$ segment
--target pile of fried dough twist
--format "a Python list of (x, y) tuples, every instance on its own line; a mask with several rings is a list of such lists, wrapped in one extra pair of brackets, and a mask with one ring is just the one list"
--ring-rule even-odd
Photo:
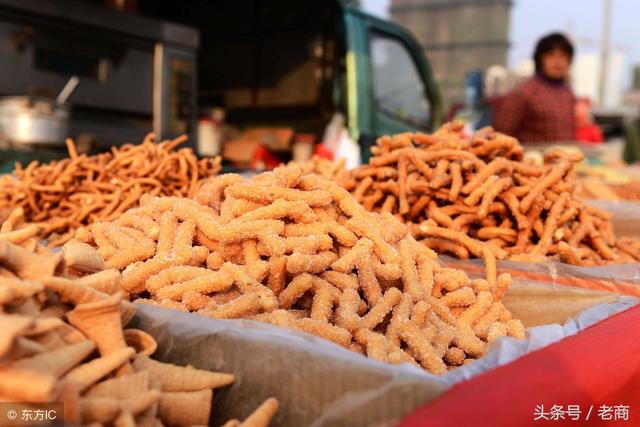
[(115, 219), (129, 208), (137, 206), (140, 198), (144, 194), (186, 196), (194, 194), (201, 179), (215, 176), (220, 170), (220, 158), (198, 160), (190, 148), (175, 150), (177, 146), (185, 142), (186, 136), (154, 144), (154, 134), (149, 134), (141, 144), (126, 144), (120, 147), (113, 147), (110, 152), (89, 156), (77, 153), (72, 140), (66, 141), (70, 158), (45, 164), (34, 161), (25, 168), (18, 164), (11, 175), (0, 176), (0, 218), (17, 207), (22, 207), (26, 220), (38, 225), (38, 236), (49, 240), (49, 247), (60, 246), (70, 239), (77, 228), (99, 220)]
[(586, 266), (614, 263), (636, 262), (640, 260), (640, 242), (630, 238), (616, 238), (608, 213), (585, 204), (575, 196), (575, 164), (582, 156), (556, 149), (546, 152), (543, 166), (523, 160), (523, 149), (516, 139), (485, 128), (468, 137), (463, 136), (463, 125), (457, 121), (446, 125), (431, 135), (406, 133), (380, 138), (372, 149), (373, 155), (368, 164), (351, 171), (350, 177), (339, 181), (367, 210), (392, 214), (408, 224), (414, 237), (439, 253), (452, 255), (462, 259), (483, 257), (489, 269), (500, 259), (536, 262), (551, 258), (572, 264)]
[(97, 223), (78, 231), (76, 238), (95, 247), (108, 267), (123, 271), (122, 286), (134, 302), (158, 305), (196, 313), (213, 318), (246, 318), (267, 322), (320, 336), (347, 348), (388, 363), (411, 363), (437, 374), (477, 359), (484, 353), (488, 343), (501, 336), (524, 337), (524, 327), (500, 302), (512, 281), (507, 273), (491, 279), (471, 279), (462, 271), (440, 267), (434, 252), (416, 241), (405, 226), (390, 214), (377, 214), (366, 211), (349, 193), (334, 182), (304, 172), (298, 167), (288, 165), (246, 180), (235, 174), (222, 175), (205, 183), (192, 199), (173, 197), (144, 197), (139, 208), (131, 209), (114, 221)]

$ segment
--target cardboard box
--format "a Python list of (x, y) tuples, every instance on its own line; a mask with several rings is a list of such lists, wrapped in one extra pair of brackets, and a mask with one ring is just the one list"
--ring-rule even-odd
[(254, 157), (255, 152), (259, 144), (257, 141), (245, 139), (238, 139), (225, 142), (223, 149), (223, 159), (230, 162), (239, 167), (249, 167)]
[(255, 157), (255, 152), (260, 145), (270, 151), (277, 152), (289, 151), (291, 147), (291, 143), (294, 133), (293, 128), (253, 128), (242, 132), (239, 137), (224, 143), (223, 148), (223, 159), (230, 162), (239, 167), (250, 167)]
[(291, 128), (285, 127), (280, 128), (276, 127), (274, 128), (252, 128), (248, 129), (241, 134), (241, 139), (255, 141), (261, 144), (266, 148), (273, 151), (289, 151), (293, 137), (295, 131)]

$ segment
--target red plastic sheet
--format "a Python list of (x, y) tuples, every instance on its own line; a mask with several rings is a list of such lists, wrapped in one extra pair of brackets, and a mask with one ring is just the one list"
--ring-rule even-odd
[[(575, 335), (525, 356), (513, 362), (456, 385), (442, 396), (408, 416), (400, 423), (400, 427), (476, 426), (506, 427), (519, 426), (636, 426), (640, 425), (640, 306), (636, 306), (590, 327)], [(556, 413), (564, 412), (564, 418), (553, 419), (549, 412), (553, 406), (562, 407)], [(572, 417), (568, 417), (569, 404), (580, 409), (579, 419), (575, 419), (577, 410), (572, 411)], [(618, 420), (615, 421), (616, 409), (609, 412), (608, 408), (618, 408)], [(624, 420), (624, 407), (627, 407), (628, 420)], [(549, 419), (534, 419), (542, 413)]]

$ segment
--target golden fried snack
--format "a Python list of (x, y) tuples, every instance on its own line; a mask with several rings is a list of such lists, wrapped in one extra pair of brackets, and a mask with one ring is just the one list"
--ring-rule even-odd
[(297, 166), (302, 169), (302, 173), (306, 176), (312, 174), (317, 175), (324, 179), (337, 181), (346, 176), (348, 173), (345, 167), (346, 160), (343, 158), (336, 161), (327, 160), (314, 155), (309, 161), (303, 164), (298, 164), (294, 162), (290, 162), (289, 165)]
[(441, 374), (447, 371), (446, 365), (440, 356), (436, 354), (434, 349), (428, 338), (423, 335), (418, 327), (414, 323), (407, 321), (399, 327), (399, 333), (401, 337), (406, 343), (411, 351), (424, 368), (433, 373), (437, 374)]
[[(162, 195), (193, 196), (202, 180), (216, 175), (220, 169), (220, 158), (198, 160), (190, 148), (175, 150), (177, 146), (186, 141), (184, 136), (172, 140), (155, 143), (153, 134), (149, 134), (140, 145), (126, 144), (108, 152), (92, 156), (78, 155), (71, 140), (67, 141), (69, 158), (43, 165), (35, 161), (24, 168), (18, 163), (12, 174), (0, 177), (0, 210), (6, 208), (19, 208), (26, 224), (19, 229), (15, 224), (10, 231), (7, 226), (0, 232), (0, 239), (18, 243), (35, 236), (47, 240), (50, 247), (61, 246), (73, 236), (76, 229), (100, 220), (117, 218), (129, 208), (137, 206), (144, 195)], [(143, 221), (137, 224), (137, 228), (149, 224)]]
[(607, 215), (582, 203), (577, 196), (575, 163), (583, 159), (560, 150), (553, 150), (545, 155), (544, 164), (536, 165), (523, 160), (523, 150), (517, 140), (488, 128), (481, 129), (470, 137), (464, 136), (461, 124), (453, 121), (431, 135), (405, 133), (380, 138), (373, 148), (370, 162), (340, 177), (339, 183), (361, 201), (367, 210), (396, 215), (409, 226), (413, 236), (434, 251), (464, 259), (472, 257), (484, 259), (487, 266), (487, 277), (493, 286), (496, 279), (495, 260), (540, 261), (550, 258), (577, 265), (595, 265), (640, 261), (640, 249), (637, 244), (619, 244)]
[(89, 245), (80, 241), (72, 239), (63, 245), (62, 250), (62, 256), (65, 262), (66, 266), (74, 269), (82, 273), (94, 273), (105, 269), (105, 263), (96, 250)]
[(277, 411), (279, 406), (278, 400), (272, 397), (264, 402), (248, 417), (243, 422), (239, 424), (242, 427), (267, 427)]
[[(503, 318), (484, 317), (485, 304), (498, 304), (510, 282), (510, 276), (498, 277), (494, 267), (484, 286), (477, 286), (461, 271), (441, 268), (435, 252), (415, 240), (408, 228), (390, 213), (376, 214), (369, 212), (345, 189), (316, 175), (306, 175), (302, 168), (294, 165), (279, 168), (248, 180), (223, 175), (204, 183), (192, 199), (173, 197), (150, 197), (140, 207), (129, 209), (121, 218), (89, 225), (81, 237), (107, 259), (107, 265), (123, 245), (108, 235), (132, 236), (133, 224), (148, 221), (150, 230), (133, 242), (127, 241), (127, 249), (132, 255), (130, 265), (119, 265), (123, 275), (121, 285), (134, 302), (157, 305), (196, 313), (215, 319), (248, 318), (312, 334), (388, 363), (410, 363), (440, 374), (484, 353), (489, 327)], [(471, 153), (461, 154), (453, 148), (444, 148), (432, 156), (404, 157), (406, 163), (435, 161), (434, 173), (444, 175), (459, 158), (470, 161), (471, 166), (460, 167), (461, 175), (474, 166)], [(496, 210), (497, 193), (484, 198), (480, 196), (471, 209), (486, 208), (489, 215)], [(505, 329), (508, 336), (521, 338), (524, 331), (515, 324)], [(398, 194), (410, 191), (414, 176), (406, 175), (406, 182), (398, 186)], [(362, 175), (371, 178), (361, 185), (359, 194), (372, 189), (373, 175)], [(486, 223), (484, 228), (502, 237), (499, 226)], [(480, 242), (472, 248), (480, 255), (486, 250)], [(447, 178), (434, 185), (440, 190), (450, 183)], [(475, 334), (474, 321), (484, 320), (477, 329), (482, 336)], [(394, 174), (387, 170), (379, 175), (387, 179)], [(196, 248), (204, 253), (194, 257)], [(451, 215), (443, 210), (442, 217)], [(467, 239), (458, 244), (466, 246)]]
[(148, 372), (149, 378), (159, 383), (164, 391), (196, 391), (204, 389), (217, 388), (231, 384), (234, 380), (234, 376), (230, 374), (218, 373), (200, 370), (190, 367), (184, 367), (166, 364), (154, 360), (145, 355), (140, 354), (134, 359), (133, 366), (135, 372)]
[[(18, 262), (9, 257), (0, 259), (0, 264), (8, 276), (0, 281), (0, 359), (0, 395), (3, 400), (18, 402), (64, 402), (64, 423), (72, 425), (90, 425), (94, 423), (113, 425), (179, 425), (208, 424), (211, 411), (213, 389), (229, 385), (236, 379), (232, 374), (213, 372), (158, 362), (148, 357), (158, 347), (155, 339), (141, 330), (123, 328), (131, 317), (132, 304), (123, 300), (120, 292), (114, 290), (114, 286), (119, 289), (121, 273), (116, 270), (102, 270), (80, 277), (75, 277), (78, 272), (98, 269), (100, 264), (95, 262), (94, 249), (80, 244), (80, 256), (73, 247), (69, 259), (80, 262), (54, 269), (40, 267), (60, 264), (60, 257), (44, 250), (35, 257), (26, 256)], [(277, 409), (277, 401), (270, 399), (246, 420), (254, 425), (267, 426)], [(4, 240), (6, 253), (33, 253)], [(32, 271), (28, 279), (20, 278), (25, 270)]]
[(58, 272), (63, 265), (62, 258), (60, 255), (45, 255), (32, 252), (24, 248), (5, 241), (0, 241), (0, 265), (14, 273), (18, 277), (22, 279), (34, 279), (51, 277)]

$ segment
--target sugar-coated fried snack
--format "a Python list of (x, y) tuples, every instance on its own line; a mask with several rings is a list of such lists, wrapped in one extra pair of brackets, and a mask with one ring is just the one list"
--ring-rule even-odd
[(370, 256), (365, 256), (356, 260), (356, 268), (358, 275), (358, 279), (359, 285), (369, 306), (372, 307), (378, 303), (382, 295), (382, 290), (379, 282), (376, 276), (371, 260), (376, 255), (368, 255)]
[(459, 122), (447, 123), (432, 135), (404, 133), (380, 138), (372, 149), (372, 156), (369, 163), (340, 176), (338, 182), (370, 211), (396, 215), (408, 224), (413, 236), (427, 246), (441, 254), (452, 255), (462, 259), (473, 257), (485, 259), (489, 281), (495, 285), (495, 260), (507, 259), (535, 262), (550, 258), (577, 265), (595, 265), (640, 261), (640, 245), (618, 243), (608, 216), (582, 203), (577, 196), (574, 164), (583, 158), (556, 149), (546, 154), (542, 166), (523, 160), (523, 150), (516, 139), (485, 128), (467, 138)]
[(400, 301), (402, 297), (402, 292), (396, 288), (390, 288), (383, 296), (360, 321), (360, 327), (368, 329), (373, 329), (384, 320), (384, 319)]
[(313, 156), (309, 161), (303, 164), (299, 165), (301, 169), (301, 173), (303, 174), (303, 178), (312, 174), (320, 176), (322, 178), (329, 180), (337, 180), (347, 175), (347, 171), (345, 167), (345, 159), (341, 159), (335, 162), (321, 158), (317, 156)]
[(445, 361), (449, 364), (453, 366), (458, 366), (464, 363), (466, 356), (465, 352), (461, 349), (457, 347), (451, 347), (446, 350), (444, 357)]
[[(113, 234), (134, 240), (140, 230), (133, 218), (147, 218), (154, 235), (149, 233), (133, 242), (127, 241), (128, 250), (141, 255), (132, 259), (129, 265), (120, 265), (123, 291), (135, 302), (194, 312), (215, 319), (248, 318), (312, 334), (388, 363), (409, 363), (439, 374), (460, 365), (469, 357), (476, 358), (485, 350), (491, 324), (510, 321), (499, 306), (498, 315), (484, 316), (489, 304), (497, 305), (511, 282), (507, 275), (498, 280), (496, 269), (483, 286), (477, 286), (461, 271), (441, 267), (433, 250), (415, 240), (407, 226), (390, 213), (373, 214), (357, 202), (358, 194), (376, 190), (374, 175), (365, 175), (355, 197), (335, 183), (306, 173), (298, 166), (288, 166), (261, 174), (250, 180), (221, 176), (204, 183), (191, 200), (172, 197), (148, 197), (142, 205), (125, 212), (126, 222), (119, 219), (91, 225), (81, 232), (82, 241), (92, 246), (106, 259), (116, 257), (123, 243), (108, 236)], [(441, 177), (451, 170), (459, 170), (461, 177), (455, 179), (460, 195), (466, 173), (481, 164), (470, 154), (448, 146), (432, 155), (415, 157), (407, 150), (403, 156), (407, 171), (414, 163), (426, 168), (431, 158), (435, 162), (431, 173), (440, 178), (431, 186), (440, 191), (455, 180)], [(488, 195), (480, 194), (474, 206), (460, 204), (464, 214), (476, 214), (479, 208), (488, 210), (484, 228), (500, 238), (507, 226), (490, 222), (490, 215), (499, 211), (496, 191)], [(394, 197), (409, 200), (408, 194), (416, 183), (416, 175), (400, 170), (397, 175), (402, 185), (385, 187)], [(423, 206), (432, 210), (442, 223), (451, 223), (456, 211), (447, 211), (428, 201)], [(73, 296), (86, 304), (95, 304), (95, 294)], [(471, 249), (481, 256), (487, 249), (479, 242)], [(471, 237), (464, 237), (457, 244), (466, 251)], [(379, 196), (372, 195), (362, 203), (377, 203)], [(397, 176), (387, 171), (379, 174), (386, 180)], [(477, 334), (473, 324), (481, 318)], [(468, 164), (457, 164), (457, 159), (464, 159)], [(518, 333), (518, 324), (509, 327)], [(442, 242), (449, 242), (444, 236), (438, 235)]]
[(310, 274), (306, 273), (302, 273), (294, 278), (284, 290), (280, 293), (278, 298), (280, 307), (286, 309), (291, 308), (296, 301), (306, 292), (310, 290), (313, 286), (314, 277)]
[(359, 329), (354, 334), (354, 339), (366, 348), (366, 355), (371, 358), (377, 360), (384, 362), (388, 362), (388, 344), (385, 336), (371, 331), (367, 329)]
[(400, 345), (399, 329), (401, 325), (410, 320), (411, 314), (414, 308), (413, 297), (409, 294), (403, 294), (399, 303), (394, 307), (390, 321), (385, 334), (386, 338), (395, 346), (399, 347)]
[(288, 201), (301, 201), (306, 203), (313, 207), (328, 205), (331, 200), (331, 196), (327, 192), (322, 190), (304, 191), (290, 188), (270, 187), (265, 186), (253, 187), (247, 184), (240, 183), (230, 186), (227, 190), (229, 196), (262, 203), (270, 203), (280, 199)]
[(423, 335), (418, 327), (410, 321), (403, 323), (399, 328), (399, 333), (402, 339), (407, 345), (423, 367), (430, 372), (436, 374), (446, 373), (447, 369), (445, 364), (441, 357), (437, 355), (432, 345), (427, 338)]
[(329, 266), (333, 264), (337, 259), (336, 254), (330, 251), (325, 251), (313, 255), (307, 254), (294, 253), (287, 258), (286, 268), (288, 273), (294, 274), (298, 274), (306, 272), (313, 273), (321, 273), (327, 270)]
[(314, 320), (310, 318), (302, 318), (295, 321), (293, 325), (293, 328), (318, 336), (331, 341), (346, 348), (348, 348), (352, 340), (352, 336), (350, 332), (345, 329), (327, 322)]

